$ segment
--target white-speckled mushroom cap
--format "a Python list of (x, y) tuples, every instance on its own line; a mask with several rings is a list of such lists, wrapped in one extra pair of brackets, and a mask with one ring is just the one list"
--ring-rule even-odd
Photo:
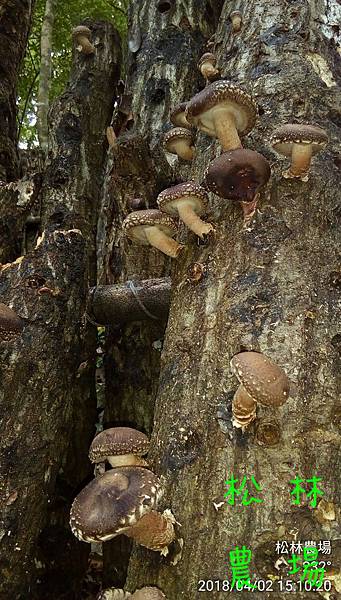
[(237, 354), (230, 360), (231, 369), (251, 397), (260, 404), (267, 406), (279, 406), (285, 403), (288, 399), (290, 386), (288, 377), (284, 371), (267, 357), (264, 354), (250, 351)]
[(122, 224), (122, 229), (127, 236), (135, 242), (146, 245), (150, 245), (144, 232), (146, 227), (156, 227), (170, 237), (174, 237), (178, 230), (178, 223), (169, 215), (156, 209), (150, 209), (148, 210), (141, 210), (130, 213), (124, 220)]
[(163, 140), (163, 144), (165, 149), (169, 152), (176, 153), (173, 147), (173, 143), (179, 140), (186, 141), (190, 147), (193, 141), (191, 132), (187, 129), (183, 127), (176, 127), (165, 133)]
[(96, 600), (127, 600), (127, 599), (131, 600), (131, 593), (117, 588), (109, 588), (107, 589), (102, 591), (96, 598)]
[(157, 476), (146, 468), (135, 466), (114, 468), (93, 480), (80, 492), (73, 502), (70, 513), (70, 525), (73, 533), (80, 541), (92, 542), (106, 541), (124, 532), (137, 523), (140, 518), (155, 508), (162, 494), (161, 485)]
[(274, 130), (270, 141), (275, 150), (279, 153), (290, 158), (292, 151), (292, 147), (294, 143), (304, 144), (312, 146), (312, 154), (315, 154), (325, 147), (328, 142), (328, 136), (325, 130), (318, 126), (306, 124), (286, 124)]
[(187, 103), (187, 107), (185, 115), (189, 123), (197, 127), (204, 132), (213, 137), (216, 135), (213, 120), (213, 113), (217, 113), (221, 114), (222, 120), (227, 112), (233, 116), (236, 128), (241, 135), (245, 135), (251, 131), (255, 124), (257, 116), (257, 109), (255, 104), (250, 95), (237, 86), (226, 80), (219, 80), (209, 85), (197, 94)]
[(189, 181), (166, 189), (161, 192), (156, 200), (161, 211), (164, 211), (174, 216), (178, 215), (177, 207), (180, 202), (185, 202), (191, 206), (191, 207), (199, 216), (206, 213), (208, 208), (208, 194), (200, 185), (193, 181)]
[(109, 456), (113, 456), (131, 454), (142, 456), (148, 452), (149, 446), (149, 439), (145, 434), (137, 430), (127, 427), (115, 427), (104, 430), (97, 435), (92, 442), (89, 451), (89, 457), (92, 463), (100, 462)]
[(0, 302), (0, 340), (9, 341), (20, 335), (22, 331), (24, 326), (24, 322), (11, 308), (4, 304)]

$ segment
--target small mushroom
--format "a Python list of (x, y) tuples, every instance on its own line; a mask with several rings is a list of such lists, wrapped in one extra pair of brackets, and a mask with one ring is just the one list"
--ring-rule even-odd
[(193, 160), (194, 154), (193, 140), (191, 132), (187, 129), (181, 127), (177, 127), (172, 129), (165, 133), (163, 142), (165, 150), (176, 155), (184, 160), (190, 161)]
[(72, 505), (70, 515), (70, 522), (71, 530), (78, 539), (85, 542), (103, 542), (111, 539), (123, 533), (149, 549), (159, 552), (165, 556), (168, 552), (168, 546), (175, 538), (174, 524), (175, 520), (171, 512), (167, 510), (162, 514), (154, 510), (162, 494), (161, 485), (157, 476), (146, 468), (135, 466), (113, 468), (93, 480), (78, 494)]
[(146, 467), (147, 463), (141, 457), (148, 452), (149, 446), (149, 439), (145, 434), (137, 430), (127, 427), (115, 427), (104, 430), (97, 435), (92, 442), (89, 451), (89, 458), (92, 463), (98, 463), (107, 460), (112, 467), (137, 465)]
[(308, 174), (312, 156), (324, 149), (329, 140), (326, 131), (318, 126), (303, 124), (286, 124), (276, 129), (271, 138), (271, 144), (277, 152), (287, 157), (291, 158), (291, 164), (289, 168), (282, 173), (283, 177), (288, 178), (299, 178), (304, 182), (308, 181)]
[(233, 11), (230, 13), (230, 17), (232, 24), (232, 29), (235, 34), (241, 30), (242, 22), (242, 14), (240, 11), (236, 10), (237, 11)]
[(244, 217), (244, 226), (249, 223), (256, 209), (260, 189), (268, 182), (271, 173), (268, 161), (259, 153), (255, 151), (246, 149), (236, 149), (222, 154), (217, 158), (211, 162), (205, 174), (205, 178), (204, 183), (207, 188), (222, 198), (240, 202), (243, 209)]
[(187, 129), (191, 129), (191, 125), (188, 122), (185, 116), (185, 112), (187, 107), (187, 102), (182, 102), (174, 107), (171, 112), (170, 115), (170, 120), (175, 127), (182, 127)]
[(6, 305), (0, 302), (0, 341), (4, 341), (8, 342), (13, 340), (20, 335), (24, 327), (24, 321), (10, 308)]
[(172, 239), (178, 231), (178, 224), (173, 218), (161, 211), (153, 209), (141, 210), (130, 213), (124, 220), (122, 226), (124, 232), (129, 238), (138, 243), (146, 245), (150, 245), (158, 249), (166, 255), (176, 258), (184, 246)]
[(230, 150), (242, 147), (238, 133), (245, 135), (251, 131), (255, 124), (257, 115), (256, 105), (252, 99), (245, 91), (226, 80), (220, 80), (209, 85), (197, 94), (188, 102), (185, 116), (189, 123), (195, 126), (212, 137), (218, 137), (219, 140), (224, 150)]
[(255, 401), (247, 392), (243, 386), (239, 386), (235, 394), (232, 402), (233, 426), (244, 429), (256, 418), (256, 409), (257, 405)]
[(252, 402), (267, 406), (279, 407), (287, 401), (290, 387), (289, 380), (285, 372), (268, 358), (265, 354), (250, 351), (237, 354), (230, 361), (231, 370), (236, 376), (241, 384), (236, 393), (233, 402), (233, 426), (245, 428), (254, 418), (253, 411), (255, 407)]
[(199, 185), (193, 181), (189, 181), (163, 190), (158, 196), (157, 201), (159, 208), (170, 215), (177, 216), (185, 223), (187, 227), (202, 239), (214, 231), (213, 225), (205, 222), (200, 219), (200, 215), (207, 213), (208, 203), (208, 196), (206, 191)]
[(203, 76), (207, 80), (213, 79), (219, 74), (219, 70), (215, 68), (216, 64), (216, 57), (212, 53), (208, 52), (203, 54), (200, 59), (198, 63), (198, 68)]
[(80, 25), (74, 28), (72, 32), (72, 36), (75, 41), (77, 45), (77, 49), (81, 52), (85, 54), (92, 54), (95, 52), (95, 48), (91, 43), (91, 31), (88, 27)]

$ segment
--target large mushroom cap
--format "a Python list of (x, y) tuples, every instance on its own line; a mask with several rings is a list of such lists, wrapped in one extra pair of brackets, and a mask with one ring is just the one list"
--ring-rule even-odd
[(129, 214), (124, 220), (122, 224), (122, 228), (126, 235), (134, 241), (146, 245), (150, 244), (145, 234), (145, 227), (156, 227), (167, 235), (173, 237), (178, 232), (178, 224), (172, 217), (156, 209), (151, 209), (149, 210), (145, 210), (135, 211)]
[(257, 402), (266, 406), (270, 405), (279, 406), (285, 403), (288, 399), (290, 386), (288, 377), (284, 371), (263, 354), (250, 351), (252, 352), (243, 352), (235, 355), (230, 362), (231, 368), (233, 372), (251, 397)]
[(11, 308), (4, 304), (0, 302), (0, 340), (8, 341), (14, 338), (19, 335), (22, 331), (24, 327), (24, 322)]
[(145, 514), (151, 511), (156, 505), (161, 495), (161, 487), (157, 476), (147, 469), (140, 467), (128, 467), (115, 468), (98, 477), (92, 481), (78, 494), (72, 505), (70, 515), (70, 524), (72, 531), (77, 538), (86, 542), (106, 541), (129, 529)]
[(170, 120), (174, 126), (179, 127), (188, 128), (186, 129), (191, 129), (191, 125), (190, 125), (185, 117), (185, 113), (187, 106), (187, 102), (182, 102), (174, 107), (171, 112), (170, 115)]
[(198, 127), (209, 135), (215, 136), (215, 130), (212, 123), (212, 115), (214, 111), (222, 112), (225, 110), (234, 117), (235, 126), (239, 133), (245, 135), (251, 131), (255, 124), (257, 116), (257, 109), (255, 104), (251, 97), (242, 89), (228, 81), (224, 80), (220, 80), (212, 83), (193, 97), (188, 103), (185, 116), (188, 122)]
[(290, 158), (292, 150), (292, 145), (295, 143), (312, 145), (312, 154), (315, 154), (325, 147), (328, 142), (328, 136), (325, 130), (320, 127), (307, 124), (285, 124), (274, 131), (271, 138), (271, 143), (277, 152)]
[(255, 195), (262, 186), (266, 184), (271, 174), (269, 162), (259, 153), (255, 151), (246, 149), (236, 149), (224, 153), (210, 163), (205, 175), (205, 184), (209, 190), (223, 198), (239, 201), (252, 201)]
[(89, 457), (92, 463), (100, 462), (109, 456), (113, 456), (131, 454), (141, 456), (147, 453), (149, 448), (149, 438), (143, 433), (134, 429), (126, 427), (116, 427), (104, 430), (97, 435), (92, 442), (89, 451)]
[(193, 181), (189, 181), (166, 189), (161, 192), (157, 198), (157, 202), (160, 209), (172, 215), (177, 215), (178, 213), (176, 206), (180, 200), (186, 200), (195, 212), (196, 214), (201, 215), (207, 212), (208, 204), (208, 197), (207, 193), (200, 185)]

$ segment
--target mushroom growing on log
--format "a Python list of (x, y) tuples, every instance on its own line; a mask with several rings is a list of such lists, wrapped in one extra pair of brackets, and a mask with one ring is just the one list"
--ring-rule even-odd
[(288, 178), (300, 178), (302, 182), (307, 182), (309, 177), (308, 174), (312, 156), (324, 149), (328, 142), (328, 137), (326, 131), (320, 127), (306, 124), (286, 124), (276, 129), (271, 138), (271, 144), (278, 153), (291, 158), (291, 163), (290, 168), (283, 172), (283, 177)]
[(225, 80), (220, 80), (211, 84), (198, 93), (188, 102), (185, 116), (189, 123), (195, 126), (212, 137), (218, 138), (224, 150), (230, 150), (243, 147), (242, 146), (238, 133), (245, 135), (251, 131), (255, 124), (257, 116), (257, 109), (255, 104), (250, 95), (234, 84)]
[(167, 556), (169, 544), (175, 540), (174, 524), (175, 520), (172, 513), (168, 510), (161, 514), (154, 510), (162, 494), (160, 481), (155, 474), (141, 466), (114, 468), (90, 482), (77, 496), (72, 505), (70, 515), (70, 525), (73, 533), (81, 541), (90, 542), (107, 541), (123, 533), (148, 548)]

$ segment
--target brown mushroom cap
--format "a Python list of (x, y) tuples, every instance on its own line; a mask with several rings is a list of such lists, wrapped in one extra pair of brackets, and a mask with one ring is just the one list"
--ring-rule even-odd
[(190, 146), (193, 140), (191, 132), (187, 129), (182, 127), (176, 127), (166, 132), (163, 139), (163, 143), (166, 150), (173, 153), (172, 147), (172, 143), (176, 140), (187, 140)]
[(124, 220), (122, 224), (122, 228), (126, 235), (134, 241), (146, 245), (150, 245), (144, 231), (146, 227), (154, 226), (167, 235), (172, 237), (178, 232), (178, 224), (172, 217), (156, 209), (151, 209), (147, 210), (141, 210), (130, 213)]
[(215, 67), (217, 60), (216, 62), (216, 58), (212, 53), (208, 52), (206, 53), (204, 53), (199, 60), (198, 65), (199, 70), (203, 64), (207, 62), (211, 63), (213, 67), (214, 65)]
[(251, 397), (260, 404), (267, 406), (271, 405), (275, 406), (279, 406), (285, 403), (288, 399), (290, 386), (288, 377), (284, 371), (263, 354), (250, 351), (252, 352), (243, 352), (235, 355), (230, 362), (231, 368), (233, 372)]
[(21, 333), (24, 327), (24, 322), (11, 308), (4, 304), (0, 302), (0, 340), (8, 341), (15, 338)]
[(88, 38), (89, 40), (91, 37), (91, 31), (88, 27), (82, 25), (75, 27), (72, 31), (72, 35), (74, 38), (78, 36), (78, 35), (82, 35)]
[(230, 13), (230, 16), (231, 18), (236, 17), (241, 17), (242, 19), (242, 14), (239, 10), (235, 10)]
[(272, 145), (276, 151), (288, 157), (291, 157), (292, 145), (295, 143), (312, 145), (312, 154), (315, 154), (325, 147), (328, 142), (328, 136), (325, 130), (318, 126), (303, 124), (286, 124), (276, 129), (273, 133), (270, 140)]
[(92, 442), (89, 451), (89, 457), (92, 463), (102, 462), (107, 456), (112, 456), (132, 454), (141, 456), (147, 453), (149, 448), (149, 438), (143, 433), (134, 429), (126, 427), (115, 427), (104, 430), (97, 435)]
[(144, 467), (127, 467), (114, 468), (90, 482), (77, 496), (72, 505), (70, 515), (70, 524), (72, 531), (77, 538), (86, 542), (106, 541), (126, 531), (131, 527), (144, 515), (154, 508), (162, 494), (159, 479), (152, 472)]
[(200, 185), (193, 181), (189, 181), (166, 189), (161, 192), (157, 198), (157, 202), (160, 209), (172, 215), (179, 215), (176, 206), (179, 201), (185, 200), (189, 203), (196, 214), (201, 215), (207, 212), (208, 204), (208, 197), (207, 193)]
[(269, 164), (265, 157), (256, 151), (245, 149), (237, 149), (225, 152), (211, 162), (205, 174), (205, 184), (209, 190), (223, 198), (238, 201), (251, 202), (260, 188), (268, 182), (271, 173)]
[(255, 124), (257, 116), (257, 109), (255, 104), (251, 97), (242, 89), (228, 81), (224, 80), (220, 80), (209, 85), (193, 97), (187, 104), (187, 109), (185, 115), (189, 123), (194, 125), (211, 136), (215, 136), (215, 130), (212, 123), (212, 115), (213, 111), (221, 111), (225, 108), (234, 118), (235, 126), (239, 133), (245, 135), (251, 131)]
[(171, 112), (170, 115), (170, 120), (174, 126), (179, 127), (188, 128), (186, 129), (191, 129), (191, 125), (190, 125), (185, 117), (185, 113), (187, 106), (187, 102), (182, 102), (174, 107)]

